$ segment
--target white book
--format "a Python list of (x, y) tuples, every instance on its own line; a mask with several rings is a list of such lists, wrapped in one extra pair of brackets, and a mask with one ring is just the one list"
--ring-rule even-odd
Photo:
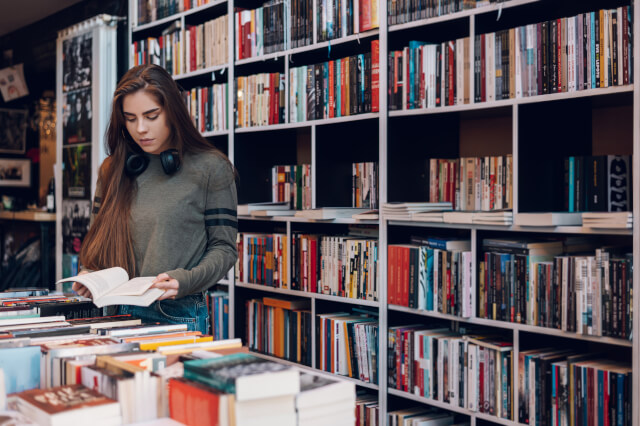
[(125, 305), (148, 306), (164, 294), (164, 290), (155, 288), (151, 288), (155, 277), (139, 277), (130, 279), (128, 274), (123, 268), (115, 267), (85, 274), (60, 280), (56, 283), (69, 282), (78, 282), (84, 285), (91, 293), (94, 304), (98, 307), (102, 307), (110, 305)]
[(320, 220), (330, 220), (338, 218), (351, 218), (355, 214), (363, 213), (369, 211), (369, 209), (363, 208), (339, 207), (326, 207), (320, 208), (295, 211), (295, 217)]
[(575, 225), (579, 226), (582, 225), (582, 213), (554, 212), (547, 212), (543, 213), (519, 213), (515, 215), (514, 224), (520, 226), (533, 226), (531, 227), (540, 226), (571, 226)]

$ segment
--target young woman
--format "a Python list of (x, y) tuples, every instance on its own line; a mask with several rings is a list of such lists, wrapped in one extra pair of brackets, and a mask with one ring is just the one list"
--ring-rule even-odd
[[(143, 65), (131, 69), (123, 77), (115, 90), (110, 121), (106, 135), (109, 156), (101, 166), (93, 206), (91, 227), (83, 242), (79, 260), (85, 269), (94, 270), (117, 266), (123, 267), (131, 277), (156, 276), (153, 287), (165, 290), (164, 295), (149, 307), (119, 306), (119, 314), (129, 313), (146, 321), (186, 323), (190, 329), (207, 332), (209, 321), (204, 292), (224, 276), (234, 264), (237, 257), (235, 241), (237, 232), (237, 200), (234, 170), (227, 158), (204, 139), (195, 128), (176, 84), (164, 69), (155, 65)], [(85, 287), (75, 282), (74, 288), (80, 295), (90, 296)]]

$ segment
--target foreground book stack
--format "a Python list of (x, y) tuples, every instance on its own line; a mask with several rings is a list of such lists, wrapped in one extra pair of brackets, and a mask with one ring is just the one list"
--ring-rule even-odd
[[(91, 327), (85, 332), (64, 336), (55, 336), (56, 320), (41, 323), (52, 326), (40, 328), (45, 335), (37, 338), (6, 337), (0, 341), (1, 389), (0, 401), (4, 402), (5, 389), (9, 394), (9, 408), (16, 411), (9, 417), (24, 416), (39, 425), (90, 424), (106, 425), (145, 422), (168, 417), (187, 424), (233, 426), (270, 425), (306, 425), (329, 424), (352, 425), (355, 419), (355, 391), (354, 384), (300, 372), (296, 368), (243, 353), (239, 339), (213, 342), (211, 337), (187, 329), (187, 325), (140, 324), (140, 320), (125, 316), (75, 320)], [(4, 324), (16, 330), (32, 324)]]

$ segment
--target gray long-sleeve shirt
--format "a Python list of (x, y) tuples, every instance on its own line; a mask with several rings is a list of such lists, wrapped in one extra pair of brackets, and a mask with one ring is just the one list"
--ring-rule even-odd
[(158, 155), (149, 155), (150, 163), (146, 170), (136, 178), (137, 188), (136, 195), (132, 201), (130, 226), (134, 247), (136, 267), (139, 276), (154, 276), (164, 272), (179, 282), (178, 298), (205, 290), (221, 279), (235, 263), (237, 256), (236, 244), (237, 224), (237, 196), (233, 171), (224, 159), (210, 152), (198, 153), (185, 153), (180, 170), (172, 175), (165, 174)]

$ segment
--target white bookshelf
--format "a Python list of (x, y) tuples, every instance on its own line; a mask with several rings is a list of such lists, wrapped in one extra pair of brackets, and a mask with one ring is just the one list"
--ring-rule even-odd
[[(325, 61), (332, 46), (352, 47), (378, 38), (380, 51), (379, 66), (379, 112), (335, 118), (289, 123), (288, 105), (285, 101), (285, 123), (233, 129), (235, 93), (230, 89), (228, 113), (231, 131), (205, 133), (206, 137), (227, 138), (229, 158), (234, 161), (239, 151), (235, 138), (255, 138), (262, 143), (289, 131), (310, 132), (313, 206), (316, 207), (316, 195), (318, 155), (316, 149), (326, 143), (318, 133), (327, 126), (336, 126), (348, 123), (378, 127), (378, 140), (371, 142), (371, 149), (378, 149), (379, 179), (379, 202), (396, 201), (389, 185), (390, 176), (394, 171), (388, 157), (392, 136), (388, 134), (395, 120), (422, 120), (434, 116), (481, 114), (507, 116), (511, 124), (511, 144), (509, 154), (513, 155), (513, 218), (518, 214), (519, 200), (528, 195), (519, 192), (519, 164), (528, 161), (521, 152), (519, 131), (522, 121), (522, 108), (531, 105), (551, 106), (557, 102), (576, 100), (589, 101), (594, 104), (632, 105), (633, 117), (638, 117), (640, 110), (640, 91), (637, 84), (479, 103), (475, 103), (472, 95), (470, 104), (423, 109), (388, 111), (388, 51), (399, 47), (398, 43), (390, 43), (390, 38), (410, 36), (420, 40), (417, 31), (445, 28), (453, 22), (468, 26), (468, 36), (473, 40), (479, 20), (496, 19), (521, 9), (553, 14), (548, 2), (540, 0), (514, 0), (452, 14), (389, 26), (387, 22), (387, 1), (379, 0), (380, 27), (374, 30), (329, 41), (317, 43), (315, 6), (312, 45), (235, 61), (233, 24), (229, 26), (229, 64), (176, 76), (184, 86), (191, 78), (208, 74), (225, 75), (231, 88), (237, 72), (262, 67), (270, 73), (276, 65), (285, 75), (285, 90), (288, 96), (288, 72), (291, 67)], [(378, 392), (381, 424), (385, 424), (391, 396), (467, 416), (472, 426), (481, 421), (510, 426), (520, 426), (519, 422), (476, 412), (387, 387), (387, 333), (389, 326), (398, 325), (389, 321), (389, 315), (409, 315), (415, 322), (448, 321), (461, 326), (468, 325), (485, 326), (513, 336), (513, 371), (517, 372), (520, 341), (531, 335), (604, 345), (611, 351), (630, 350), (633, 369), (633, 400), (637, 401), (640, 394), (640, 306), (640, 297), (634, 298), (632, 310), (636, 312), (633, 321), (633, 340), (584, 335), (555, 329), (473, 317), (467, 318), (387, 304), (387, 245), (393, 232), (430, 228), (437, 232), (467, 232), (471, 241), (474, 272), (472, 279), (474, 287), (481, 233), (517, 238), (523, 234), (538, 234), (547, 236), (576, 235), (599, 237), (628, 238), (633, 245), (633, 262), (640, 266), (640, 196), (633, 198), (634, 229), (600, 229), (577, 226), (537, 227), (440, 223), (405, 220), (387, 220), (382, 213), (379, 221), (358, 221), (351, 219), (320, 221), (291, 217), (239, 217), (239, 231), (248, 230), (269, 233), (277, 226), (286, 229), (287, 236), (291, 237), (294, 227), (345, 225), (377, 225), (379, 234), (378, 241), (379, 270), (378, 301), (367, 301), (228, 280), (230, 302), (229, 337), (242, 337), (245, 331), (236, 329), (235, 319), (244, 317), (245, 311), (239, 292), (256, 292), (310, 299), (312, 316), (312, 331), (311, 335), (312, 363), (311, 370), (316, 366), (317, 344), (315, 335), (317, 304), (330, 302), (343, 304), (345, 310), (355, 305), (377, 309), (379, 317), (378, 358), (379, 383), (375, 385), (355, 379), (344, 378), (363, 388)], [(226, 3), (226, 13), (234, 17), (235, 0), (222, 0), (135, 28), (135, 19), (128, 35), (135, 38), (136, 34), (166, 27), (170, 22), (190, 16), (190, 22), (200, 12)], [(633, 129), (633, 188), (640, 188), (640, 120), (634, 119), (630, 125)], [(639, 82), (640, 66), (640, 11), (637, 6), (634, 11), (634, 82)], [(640, 412), (637, 404), (633, 404), (633, 426), (640, 426)], [(312, 62), (297, 63), (298, 55), (316, 55)], [(640, 294), (639, 273), (633, 279), (633, 292)], [(513, 391), (514, 416), (517, 420), (518, 393)], [(604, 8), (613, 1), (597, 1), (597, 8)], [(135, 16), (135, 0), (129, 0), (131, 16)], [(277, 359), (269, 355), (257, 354), (267, 359)]]

